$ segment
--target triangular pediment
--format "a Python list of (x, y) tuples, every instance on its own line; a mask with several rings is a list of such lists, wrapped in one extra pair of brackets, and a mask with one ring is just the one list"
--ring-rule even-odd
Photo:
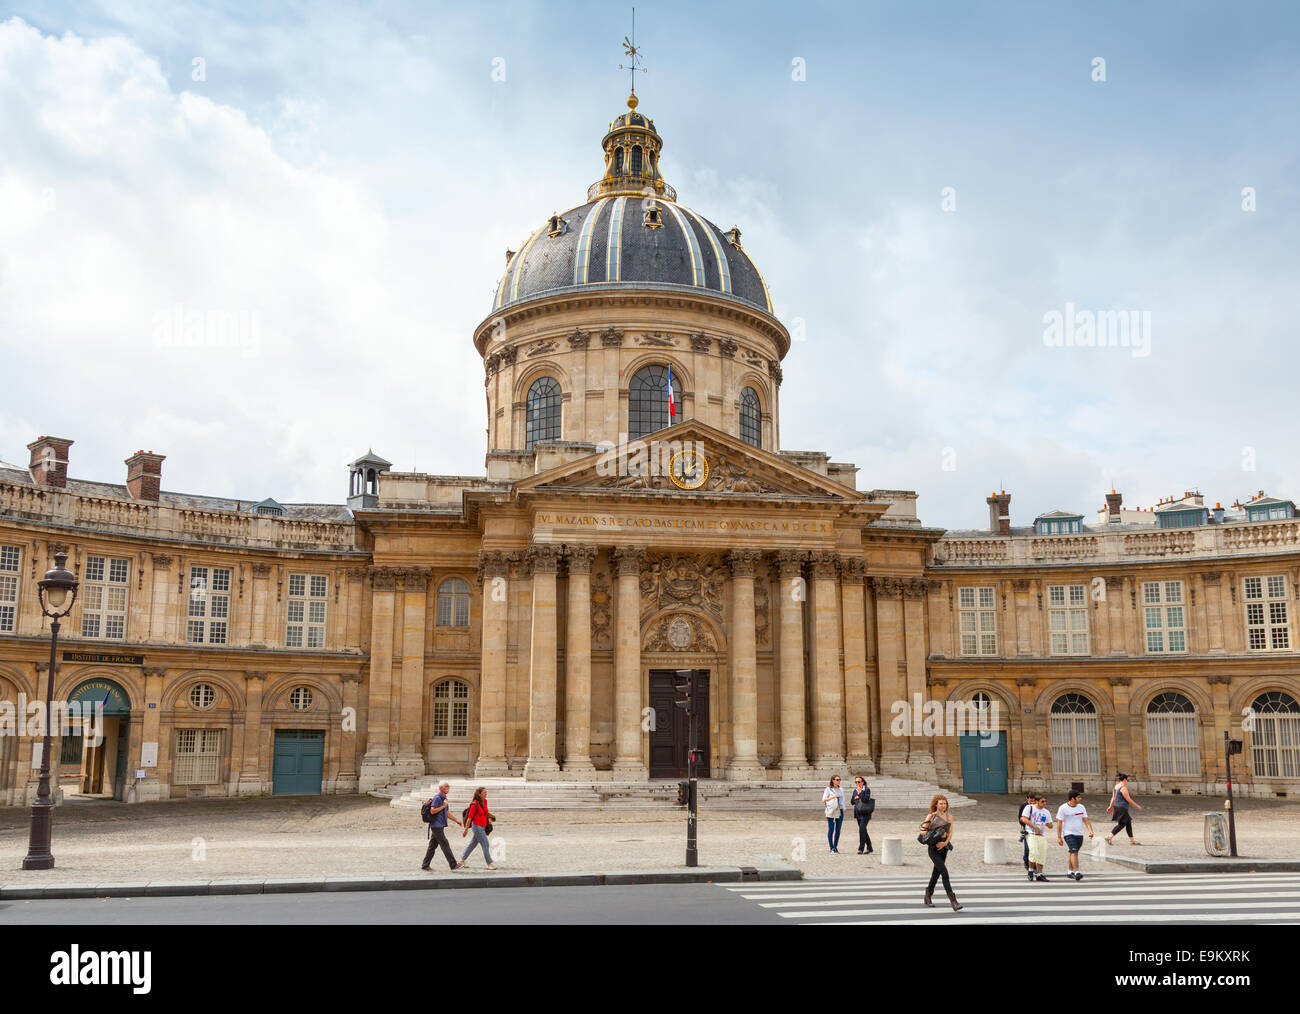
[[(564, 464), (521, 480), (514, 486), (517, 493), (570, 490), (610, 492), (659, 492), (692, 495), (713, 495), (831, 499), (853, 502), (865, 499), (858, 491), (793, 463), (776, 454), (752, 447), (735, 437), (697, 421), (689, 420), (640, 440), (632, 441)], [(684, 488), (669, 476), (677, 453), (700, 455), (706, 467), (702, 484), (696, 488)]]

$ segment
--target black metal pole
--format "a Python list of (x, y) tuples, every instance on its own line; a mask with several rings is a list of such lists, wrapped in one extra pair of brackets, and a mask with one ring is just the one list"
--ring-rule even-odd
[(53, 617), (51, 623), (51, 648), (45, 707), (45, 727), (37, 798), (32, 806), (32, 819), (29, 840), (29, 851), (22, 864), (24, 870), (51, 870), (55, 864), (51, 849), (52, 815), (53, 804), (50, 792), (50, 760), (53, 695), (57, 638), (60, 627), (59, 618)]
[(1233, 805), (1231, 770), (1231, 750), (1230, 735), (1226, 730), (1224, 734), (1225, 752), (1225, 767), (1227, 790), (1227, 801), (1230, 847), (1230, 853), (1233, 858), (1238, 857), (1235, 830), (1235, 813)]
[(686, 867), (698, 867), (697, 832), (697, 766), (696, 762), (697, 744), (697, 710), (695, 702), (696, 684), (695, 672), (691, 673), (690, 680), (690, 704), (688, 708), (688, 818), (686, 860)]

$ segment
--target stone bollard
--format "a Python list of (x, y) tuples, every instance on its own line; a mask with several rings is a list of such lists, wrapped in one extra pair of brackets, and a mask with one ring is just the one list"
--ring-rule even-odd
[(902, 839), (898, 837), (884, 837), (882, 845), (882, 865), (903, 865), (902, 844)]
[(984, 864), (1001, 865), (1006, 864), (1006, 843), (1005, 838), (988, 836), (985, 841), (985, 847)]

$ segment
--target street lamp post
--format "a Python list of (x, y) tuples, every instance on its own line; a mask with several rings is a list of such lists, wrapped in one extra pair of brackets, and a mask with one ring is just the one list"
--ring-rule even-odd
[(53, 700), (57, 642), (61, 619), (70, 613), (77, 594), (78, 583), (74, 575), (65, 568), (66, 552), (56, 552), (55, 565), (38, 584), (40, 602), (43, 614), (51, 620), (51, 643), (45, 711), (45, 725), (37, 799), (33, 804), (28, 853), (21, 864), (24, 870), (45, 870), (54, 868), (54, 858), (50, 847), (51, 841), (53, 803), (50, 791), (50, 760)]

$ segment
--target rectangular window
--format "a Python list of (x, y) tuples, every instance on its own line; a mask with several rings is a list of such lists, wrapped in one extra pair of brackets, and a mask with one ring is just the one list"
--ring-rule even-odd
[(82, 615), (81, 634), (84, 638), (124, 639), (127, 604), (129, 560), (89, 555), (86, 560), (85, 578), (82, 584)]
[(176, 729), (176, 765), (172, 784), (181, 785), (217, 784), (220, 776), (221, 742), (222, 729)]
[(962, 656), (997, 656), (996, 600), (994, 587), (963, 587), (959, 590), (959, 613), (961, 652)]
[(187, 641), (191, 643), (227, 644), (231, 579), (231, 569), (193, 566), (191, 570), (187, 628)]
[(324, 648), (328, 580), (326, 576), (320, 575), (290, 574), (289, 579), (289, 594), (287, 608), (286, 647)]
[(1284, 650), (1289, 648), (1289, 623), (1286, 580), (1283, 575), (1263, 577), (1247, 577), (1243, 581), (1248, 649), (1254, 651)]
[(18, 546), (0, 545), (0, 632), (13, 632), (15, 628), (16, 613), (18, 596), (20, 559), (20, 550)]
[(1143, 582), (1143, 611), (1146, 642), (1146, 652), (1151, 653), (1174, 653), (1187, 651), (1183, 583), (1179, 581)]
[(1088, 601), (1086, 585), (1048, 585), (1050, 649), (1052, 655), (1086, 655), (1089, 651), (1088, 615)]

